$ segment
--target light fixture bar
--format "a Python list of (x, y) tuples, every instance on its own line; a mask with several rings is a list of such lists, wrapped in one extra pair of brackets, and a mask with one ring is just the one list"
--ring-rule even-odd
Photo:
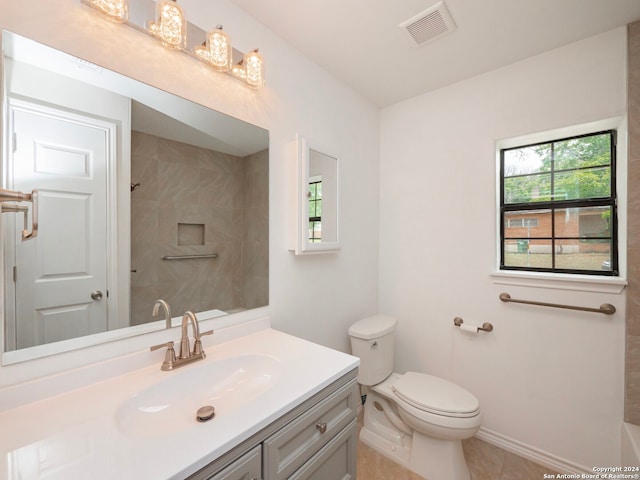
[[(150, 22), (157, 22), (156, 3), (154, 0), (128, 0), (128, 17), (124, 20), (117, 20), (150, 36), (155, 36), (148, 28)], [(209, 65), (209, 62), (196, 52), (202, 49), (202, 44), (206, 45), (207, 41), (208, 33), (196, 25), (186, 20), (186, 43), (183, 47), (175, 49), (183, 52)], [(245, 66), (243, 63), (246, 55), (232, 46), (230, 46), (232, 54), (232, 67), (225, 72), (245, 83), (248, 83)], [(94, 4), (99, 0), (80, 0), (81, 3), (89, 6), (97, 10)], [(264, 63), (262, 63), (262, 81), (258, 85), (250, 84), (251, 88), (258, 88), (264, 84)], [(119, 0), (107, 0), (111, 2), (121, 1)]]

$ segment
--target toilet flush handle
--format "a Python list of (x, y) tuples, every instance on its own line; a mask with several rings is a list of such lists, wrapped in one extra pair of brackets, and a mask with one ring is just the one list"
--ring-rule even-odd
[(378, 346), (378, 342), (376, 341), (375, 341), (371, 343), (370, 346), (372, 348), (374, 348)]

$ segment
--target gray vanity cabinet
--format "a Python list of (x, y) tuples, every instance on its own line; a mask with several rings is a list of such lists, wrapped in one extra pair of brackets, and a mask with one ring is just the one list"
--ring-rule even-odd
[(356, 380), (357, 370), (353, 370), (306, 401), (294, 408), (264, 429), (187, 479), (190, 480), (356, 480), (357, 407), (360, 400)]
[(357, 394), (351, 384), (347, 384), (327, 397), (266, 440), (263, 447), (265, 478), (272, 480), (284, 480), (290, 478), (296, 471), (325, 445), (345, 429), (354, 420), (357, 413)]
[(343, 430), (336, 436), (321, 450), (292, 475), (289, 480), (356, 480), (356, 457), (357, 423), (354, 419), (349, 426)]
[(207, 480), (259, 480), (263, 477), (261, 476), (262, 468), (262, 449), (261, 445), (258, 445), (225, 468), (221, 471), (208, 478)]

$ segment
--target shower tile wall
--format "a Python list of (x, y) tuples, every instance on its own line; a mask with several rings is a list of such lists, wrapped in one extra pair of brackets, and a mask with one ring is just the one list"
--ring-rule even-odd
[(628, 216), (627, 220), (628, 240), (627, 260), (628, 272), (628, 281), (626, 299), (626, 332), (625, 421), (635, 424), (640, 425), (640, 190), (638, 186), (640, 182), (640, 21), (628, 25), (628, 115), (629, 129), (628, 170)]
[(269, 218), (268, 163), (268, 149), (244, 158), (242, 162), (243, 170), (242, 194), (243, 202), (242, 215), (243, 223), (242, 263), (242, 305), (245, 309), (268, 305), (269, 244), (268, 246)]
[[(200, 311), (212, 309), (231, 310), (266, 304), (266, 294), (245, 294), (245, 285), (266, 278), (265, 269), (256, 267), (259, 262), (247, 254), (256, 250), (268, 251), (267, 238), (255, 239), (251, 222), (268, 223), (268, 184), (265, 180), (268, 170), (268, 152), (259, 153), (245, 159), (137, 132), (132, 132), (132, 183), (141, 183), (131, 197), (131, 325), (152, 321), (151, 310), (155, 300), (161, 298), (169, 302), (175, 317), (187, 310)], [(217, 253), (218, 257), (214, 259), (161, 260), (164, 255), (210, 254)], [(257, 179), (261, 174), (265, 187), (259, 190)], [(250, 209), (244, 210), (245, 196)], [(182, 238), (179, 243), (179, 226)]]

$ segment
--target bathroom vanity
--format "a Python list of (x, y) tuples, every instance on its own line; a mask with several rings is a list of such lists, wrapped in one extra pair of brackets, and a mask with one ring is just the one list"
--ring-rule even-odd
[(259, 433), (190, 477), (189, 480), (271, 480), (294, 479), (300, 480), (355, 479), (357, 429), (356, 422), (358, 396), (355, 369), (313, 397), (281, 417)]
[[(203, 340), (207, 358), (172, 372), (161, 372), (162, 352), (139, 352), (155, 360), (152, 365), (23, 405), (0, 411), (0, 478), (39, 479), (87, 478), (98, 479), (191, 479), (195, 480), (306, 479), (355, 479), (356, 415), (359, 398), (356, 381), (359, 359), (274, 330), (267, 327), (235, 338), (222, 330)], [(205, 403), (215, 407), (215, 416), (207, 422), (196, 422), (196, 410)], [(10, 398), (16, 392), (4, 391)]]

